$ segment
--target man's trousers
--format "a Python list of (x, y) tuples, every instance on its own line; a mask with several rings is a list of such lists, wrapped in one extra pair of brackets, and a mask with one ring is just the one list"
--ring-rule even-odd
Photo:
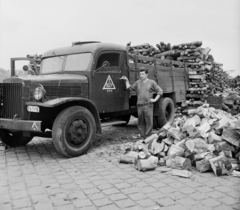
[(145, 138), (151, 135), (152, 134), (153, 122), (153, 104), (148, 104), (146, 105), (137, 105), (138, 115), (138, 128), (140, 132), (141, 137)]

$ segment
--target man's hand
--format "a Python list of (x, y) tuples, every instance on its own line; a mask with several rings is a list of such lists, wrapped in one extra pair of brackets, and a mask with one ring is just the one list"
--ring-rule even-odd
[(151, 99), (147, 102), (151, 103), (155, 103), (157, 101), (155, 99)]
[(121, 80), (128, 81), (128, 78), (125, 76), (120, 77), (122, 78), (118, 78)]

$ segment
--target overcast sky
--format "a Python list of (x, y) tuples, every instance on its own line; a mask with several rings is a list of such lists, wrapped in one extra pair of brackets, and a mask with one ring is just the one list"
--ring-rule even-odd
[(240, 75), (240, 0), (0, 0), (0, 68), (10, 69), (10, 57), (23, 57), (29, 54), (41, 54), (50, 49), (66, 46), (70, 46), (73, 41), (82, 41), (93, 40), (126, 45), (130, 40), (133, 45), (144, 43), (149, 43), (154, 46), (161, 41), (173, 44), (171, 45), (195, 41), (203, 41), (203, 47), (210, 47), (216, 62), (223, 63), (224, 70), (235, 70), (234, 75)]

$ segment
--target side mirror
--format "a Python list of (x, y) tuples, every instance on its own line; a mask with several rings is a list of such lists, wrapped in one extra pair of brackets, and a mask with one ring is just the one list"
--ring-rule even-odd
[(25, 71), (28, 71), (29, 69), (30, 68), (26, 65), (24, 65), (22, 69)]

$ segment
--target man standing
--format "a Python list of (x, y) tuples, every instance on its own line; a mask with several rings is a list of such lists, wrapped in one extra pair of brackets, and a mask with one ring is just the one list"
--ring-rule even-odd
[[(137, 95), (138, 101), (137, 99), (138, 120), (138, 128), (140, 132), (141, 137), (145, 138), (151, 135), (153, 126), (153, 103), (157, 101), (163, 93), (162, 89), (160, 88), (154, 80), (148, 79), (148, 70), (141, 66), (139, 76), (139, 80), (138, 80), (131, 86), (127, 77), (125, 76), (119, 79), (123, 79), (126, 83), (126, 88), (129, 89), (135, 90)], [(158, 95), (154, 98), (153, 99), (153, 94), (157, 94)]]

